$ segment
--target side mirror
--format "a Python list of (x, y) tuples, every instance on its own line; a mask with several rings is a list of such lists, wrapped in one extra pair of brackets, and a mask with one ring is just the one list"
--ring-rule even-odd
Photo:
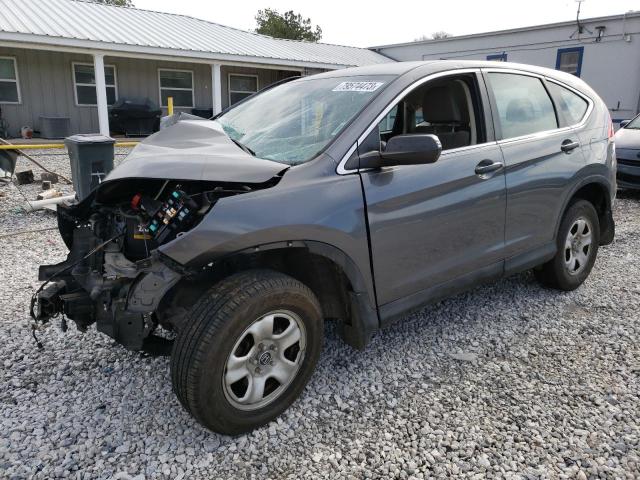
[(624, 128), (625, 127), (629, 124), (631, 120), (622, 120), (619, 125), (620, 125), (620, 128)]
[(437, 136), (432, 134), (405, 134), (392, 137), (386, 144), (386, 148), (382, 151), (373, 151), (365, 154), (360, 157), (360, 168), (377, 168), (386, 166), (428, 164), (436, 162), (441, 154), (442, 148), (441, 144)]

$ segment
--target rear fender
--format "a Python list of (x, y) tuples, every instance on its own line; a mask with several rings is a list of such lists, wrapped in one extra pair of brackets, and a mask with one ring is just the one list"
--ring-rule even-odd
[(599, 212), (599, 216), (601, 233), (600, 245), (607, 245), (611, 243), (615, 235), (615, 224), (612, 213), (612, 199), (614, 197), (610, 183), (601, 175), (589, 175), (576, 182), (564, 199), (563, 206), (556, 220), (556, 232), (558, 231), (565, 211), (578, 192), (583, 188), (589, 185), (595, 185), (604, 192), (605, 207), (603, 212)]

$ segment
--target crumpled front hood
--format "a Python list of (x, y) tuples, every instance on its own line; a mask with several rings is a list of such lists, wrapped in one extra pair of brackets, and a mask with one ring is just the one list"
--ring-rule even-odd
[(145, 139), (129, 154), (125, 160), (106, 177), (105, 181), (129, 178), (146, 178), (254, 183), (265, 182), (286, 169), (287, 165), (267, 160), (255, 158), (238, 147), (225, 133), (218, 122), (205, 120), (186, 120), (177, 123)]

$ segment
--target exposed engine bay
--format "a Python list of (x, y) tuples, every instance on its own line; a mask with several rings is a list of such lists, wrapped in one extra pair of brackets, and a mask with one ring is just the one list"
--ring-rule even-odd
[(58, 207), (58, 223), (61, 236), (70, 251), (65, 261), (55, 265), (42, 265), (39, 270), (39, 280), (45, 282), (32, 297), (31, 314), (38, 325), (57, 317), (70, 318), (82, 332), (95, 323), (99, 331), (107, 334), (131, 350), (142, 350), (158, 324), (171, 331), (174, 327), (169, 314), (157, 311), (160, 303), (166, 293), (181, 280), (198, 274), (185, 269), (157, 251), (159, 246), (177, 239), (184, 233), (196, 226), (214, 207), (221, 198), (246, 193), (274, 185), (280, 178), (276, 177), (269, 182), (258, 184), (244, 184), (189, 180), (185, 181), (150, 179), (122, 179), (104, 183), (81, 203)]

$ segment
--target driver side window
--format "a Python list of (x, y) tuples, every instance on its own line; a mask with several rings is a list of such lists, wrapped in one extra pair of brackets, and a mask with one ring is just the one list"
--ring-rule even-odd
[(395, 105), (387, 115), (382, 120), (379, 125), (379, 130), (381, 135), (386, 135), (392, 133), (397, 114), (398, 110), (398, 105)]
[(475, 74), (454, 75), (428, 82), (407, 94), (385, 117), (378, 126), (382, 150), (388, 140), (396, 135), (422, 133), (436, 135), (440, 140), (443, 151), (483, 143), (486, 139), (477, 82)]

